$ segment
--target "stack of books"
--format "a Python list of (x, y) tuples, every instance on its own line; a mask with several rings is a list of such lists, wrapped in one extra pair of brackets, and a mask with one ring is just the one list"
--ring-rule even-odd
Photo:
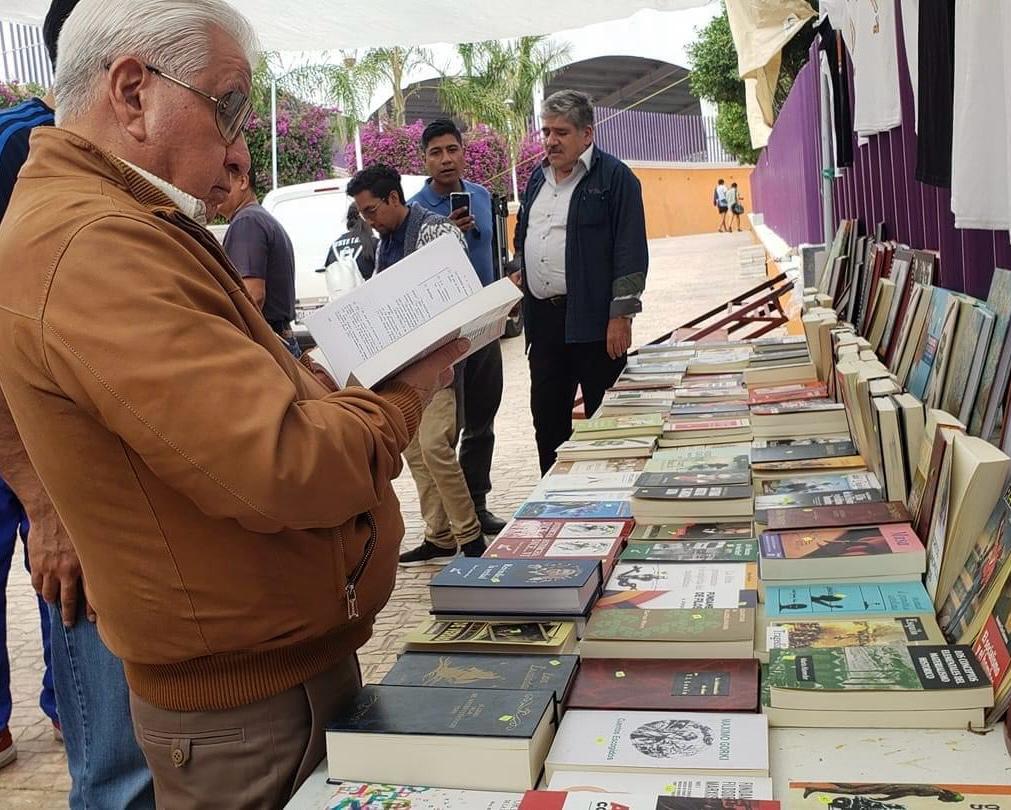
[(768, 727), (974, 728), (998, 721), (1011, 701), (1011, 459), (989, 441), (1000, 440), (1011, 373), (1011, 351), (1003, 347), (1011, 314), (1011, 274), (1001, 274), (986, 304), (938, 292), (931, 255), (880, 242), (866, 245), (866, 262), (840, 261), (853, 232), (848, 225), (831, 250), (823, 288), (805, 295), (804, 335), (691, 343), (675, 337), (635, 353), (596, 413), (577, 423), (552, 468), (480, 559), (456, 558), (431, 580), (432, 617), (406, 634), (404, 652), (381, 684), (368, 686), (331, 724), (328, 739), (329, 776), (359, 784), (430, 785), (432, 806), (520, 810), (567, 810), (609, 803), (630, 808), (693, 807), (692, 799), (720, 796), (741, 808), (770, 806)]

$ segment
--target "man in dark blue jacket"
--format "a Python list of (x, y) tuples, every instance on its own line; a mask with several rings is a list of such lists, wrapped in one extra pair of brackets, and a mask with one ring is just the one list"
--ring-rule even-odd
[(593, 106), (585, 93), (565, 89), (546, 98), (541, 111), (546, 160), (533, 173), (524, 192), (514, 243), (523, 271), (513, 279), (523, 285), (525, 322), (531, 378), (531, 405), (542, 475), (554, 464), (557, 447), (572, 434), (571, 413), (577, 386), (581, 387), (586, 415), (591, 416), (624, 367), (631, 342), (631, 318), (640, 311), (648, 260), (643, 202), (639, 181), (624, 163), (593, 145)]

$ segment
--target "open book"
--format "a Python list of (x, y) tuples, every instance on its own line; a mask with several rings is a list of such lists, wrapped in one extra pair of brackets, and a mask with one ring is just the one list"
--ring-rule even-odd
[(470, 339), (470, 354), (502, 336), (508, 316), (522, 295), (509, 279), (501, 279), (484, 288), (457, 238), (447, 233), (307, 317), (305, 324), (327, 360), (326, 365), (340, 386), (358, 385), (369, 389), (458, 337)]

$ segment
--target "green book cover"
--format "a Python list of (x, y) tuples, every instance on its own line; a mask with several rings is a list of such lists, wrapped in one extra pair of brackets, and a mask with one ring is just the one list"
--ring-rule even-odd
[(576, 420), (573, 424), (573, 433), (577, 434), (604, 431), (623, 430), (633, 428), (650, 428), (659, 432), (663, 429), (664, 418), (663, 414), (654, 413), (652, 414), (639, 414), (622, 416), (600, 417), (583, 420)]
[(768, 678), (770, 688), (815, 691), (926, 691), (977, 688), (989, 682), (970, 647), (931, 645), (918, 646), (885, 645), (879, 646), (825, 648), (800, 650), (769, 650)]
[(697, 562), (746, 562), (757, 561), (757, 541), (751, 540), (736, 541), (732, 540), (701, 540), (703, 541), (647, 542), (634, 543), (626, 548), (621, 557), (622, 561), (637, 560), (692, 563)]
[(611, 608), (594, 610), (585, 630), (585, 638), (598, 640), (663, 641), (682, 642), (738, 641), (754, 638), (754, 610), (745, 608), (711, 609), (638, 609)]

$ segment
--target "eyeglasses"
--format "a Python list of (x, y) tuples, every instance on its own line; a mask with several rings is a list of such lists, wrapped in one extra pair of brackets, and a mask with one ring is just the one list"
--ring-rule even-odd
[(372, 205), (365, 207), (359, 209), (360, 216), (367, 221), (372, 219), (376, 214), (378, 209), (383, 205), (388, 203), (388, 199), (383, 198), (376, 203)]
[(238, 137), (248, 120), (252, 112), (252, 102), (244, 93), (237, 91), (228, 91), (220, 97), (213, 96), (177, 78), (170, 75), (151, 65), (145, 65), (146, 69), (152, 73), (195, 93), (215, 104), (215, 120), (219, 132), (227, 144), (231, 145)]

